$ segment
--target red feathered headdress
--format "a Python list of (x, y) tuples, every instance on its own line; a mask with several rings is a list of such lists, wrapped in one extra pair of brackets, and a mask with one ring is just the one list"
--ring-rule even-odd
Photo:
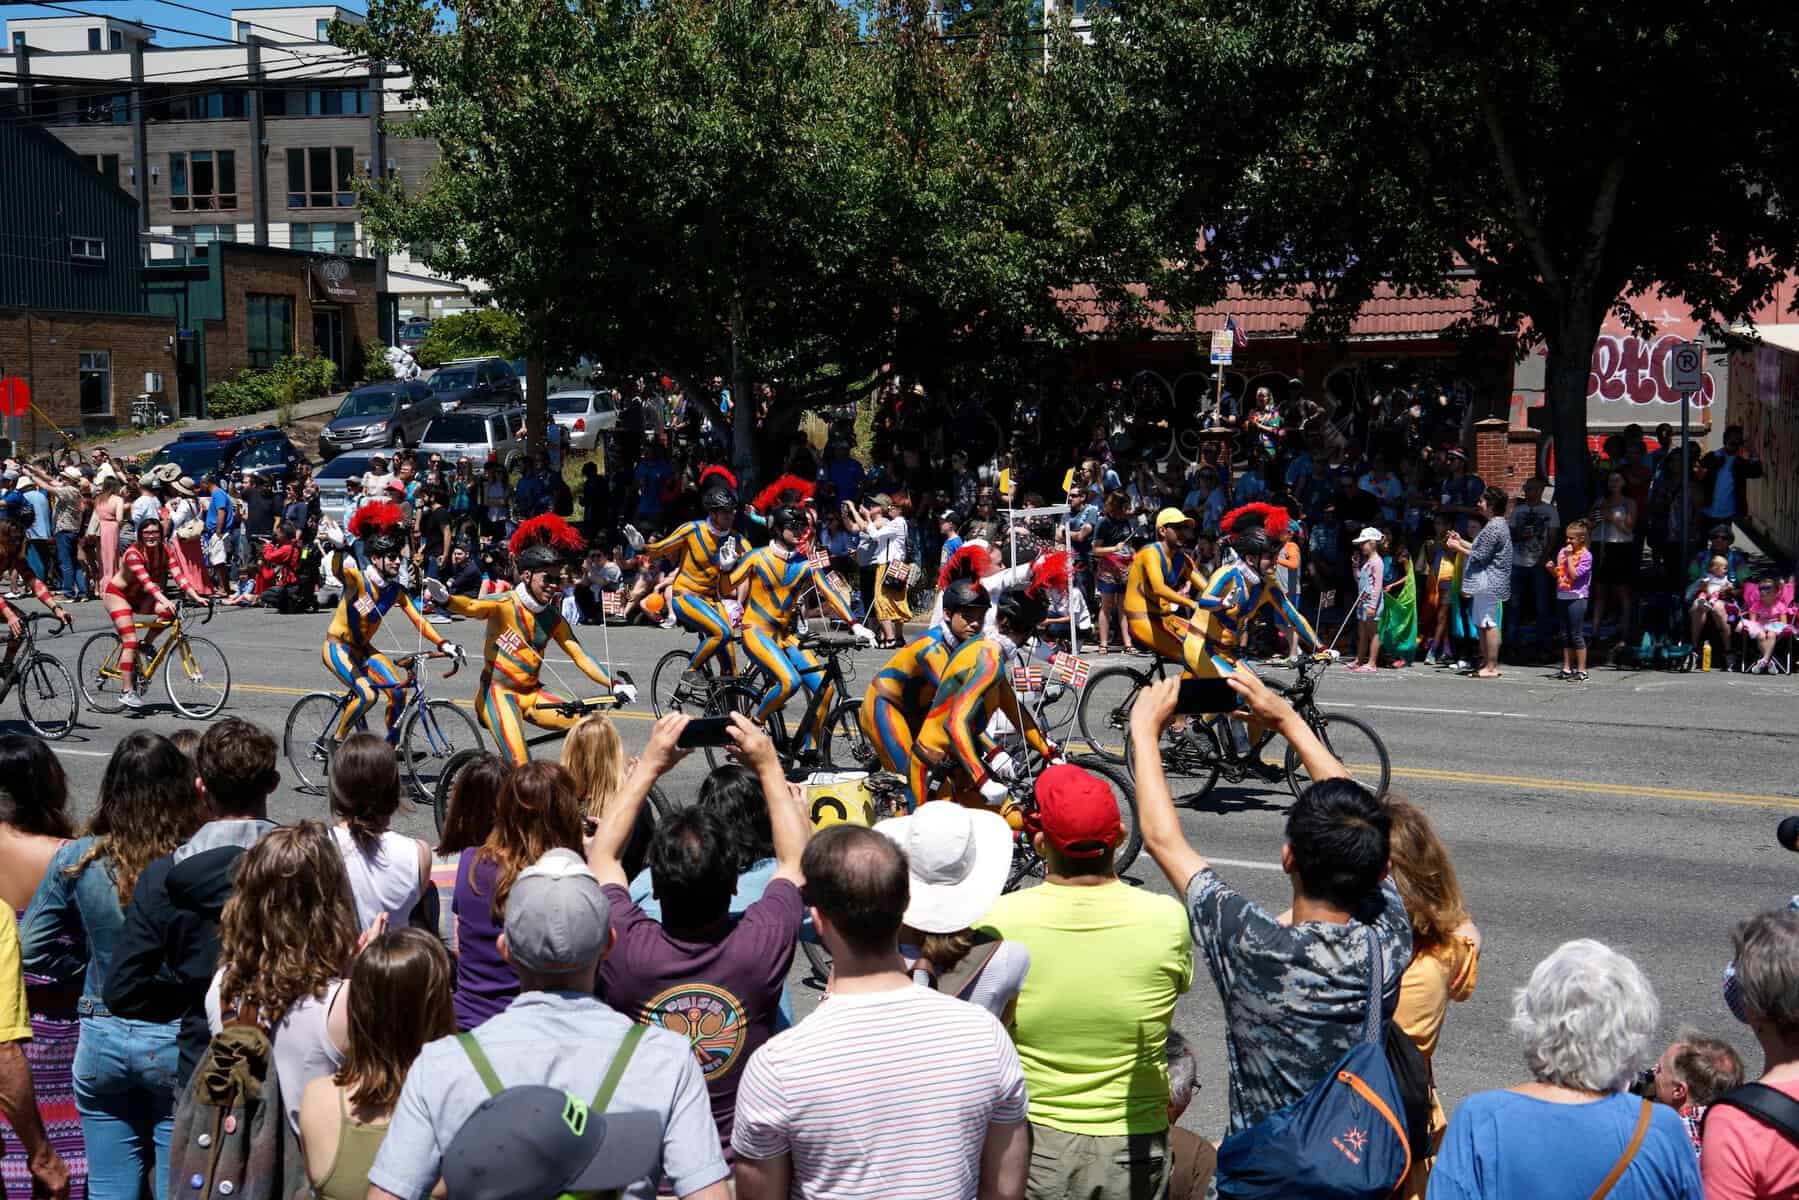
[(765, 514), (778, 503), (795, 504), (810, 502), (816, 487), (814, 482), (793, 474), (785, 474), (778, 477), (760, 492), (751, 502), (751, 507)]
[(701, 471), (698, 480), (698, 487), (700, 491), (704, 491), (709, 481), (715, 477), (721, 479), (734, 493), (738, 487), (738, 478), (724, 466), (715, 464), (706, 467)]
[(545, 547), (562, 554), (578, 554), (585, 546), (585, 541), (577, 530), (561, 517), (553, 514), (545, 514), (526, 520), (520, 524), (509, 540), (508, 548), (515, 557), (533, 548)]
[(940, 592), (956, 579), (966, 579), (977, 583), (994, 572), (991, 555), (985, 547), (974, 544), (964, 544), (944, 563), (939, 575), (938, 586)]
[(405, 514), (400, 506), (387, 501), (376, 501), (362, 505), (352, 517), (349, 523), (349, 533), (356, 538), (367, 538), (405, 524)]
[(1041, 555), (1032, 563), (1026, 592), (1033, 596), (1042, 596), (1052, 593), (1068, 591), (1070, 581), (1069, 554), (1065, 551), (1058, 551)]
[(1290, 513), (1283, 507), (1261, 502), (1252, 502), (1228, 512), (1221, 521), (1221, 530), (1227, 537), (1259, 527), (1273, 537), (1284, 536), (1290, 527)]

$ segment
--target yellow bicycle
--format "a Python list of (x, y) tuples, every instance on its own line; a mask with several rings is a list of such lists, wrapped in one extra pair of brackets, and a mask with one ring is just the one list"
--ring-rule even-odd
[[(214, 604), (198, 605), (184, 599), (172, 618), (151, 617), (133, 618), (138, 628), (148, 631), (141, 641), (135, 665), (138, 685), (146, 685), (161, 671), (168, 698), (179, 714), (194, 720), (210, 719), (224, 707), (230, 691), (230, 667), (223, 651), (210, 640), (189, 634), (182, 614), (189, 609), (204, 609), (201, 625), (212, 620)], [(124, 709), (122, 695), (131, 681), (125, 680), (119, 665), (122, 643), (117, 633), (109, 629), (89, 636), (78, 655), (77, 676), (84, 699), (91, 710), (112, 715)], [(143, 640), (161, 639), (152, 653), (145, 654)]]

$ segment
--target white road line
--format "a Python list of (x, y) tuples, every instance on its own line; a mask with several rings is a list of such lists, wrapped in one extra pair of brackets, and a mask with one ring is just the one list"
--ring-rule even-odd
[(111, 758), (113, 751), (109, 750), (86, 750), (60, 747), (54, 743), (50, 743), (51, 750), (57, 755), (65, 755), (100, 758)]
[(1207, 860), (1211, 865), (1243, 869), (1262, 870), (1280, 872), (1284, 870), (1278, 862), (1272, 863), (1213, 857), (1208, 856)]

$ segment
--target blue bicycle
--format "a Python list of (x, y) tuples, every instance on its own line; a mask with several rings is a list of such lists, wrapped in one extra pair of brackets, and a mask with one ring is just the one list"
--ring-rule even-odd
[[(480, 749), (481, 733), (473, 714), (450, 701), (428, 697), (421, 663), (428, 659), (457, 657), (442, 651), (419, 651), (392, 660), (405, 674), (398, 726), (397, 756), (416, 800), (429, 802), (448, 763), (459, 751)], [(336, 745), (338, 725), (354, 694), (348, 688), (340, 692), (313, 692), (296, 701), (285, 722), (283, 743), (285, 758), (303, 787), (322, 794), (327, 784), (330, 756)], [(353, 731), (367, 730), (369, 715), (385, 702), (382, 698), (356, 721)], [(446, 675), (454, 674), (461, 664), (460, 658)]]

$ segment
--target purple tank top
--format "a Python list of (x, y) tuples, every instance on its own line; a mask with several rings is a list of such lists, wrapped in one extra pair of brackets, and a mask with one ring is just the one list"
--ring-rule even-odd
[(457, 870), (452, 908), (457, 920), (457, 974), (453, 1004), (458, 1030), (467, 1031), (506, 1009), (521, 990), (514, 970), (500, 956), (496, 941), (503, 928), (492, 916), (492, 905), (500, 866), (490, 859), (477, 860), (479, 848), (463, 849)]

